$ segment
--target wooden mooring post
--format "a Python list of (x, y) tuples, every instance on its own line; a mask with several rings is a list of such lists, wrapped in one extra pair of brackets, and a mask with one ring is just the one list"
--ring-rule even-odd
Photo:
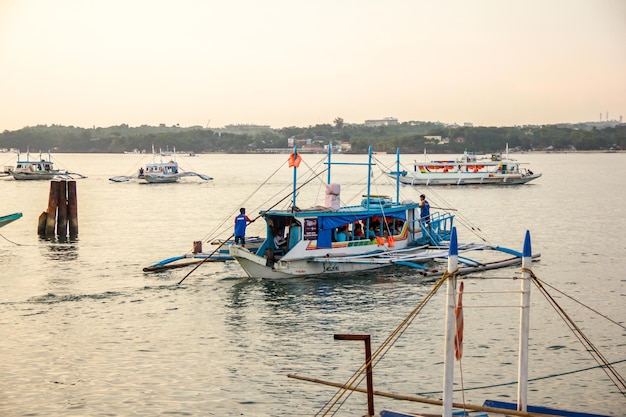
[(77, 237), (78, 233), (77, 206), (76, 180), (52, 180), (50, 184), (49, 200), (47, 210), (40, 215), (38, 223), (38, 232), (39, 236), (49, 239), (53, 239), (57, 237), (61, 240), (66, 240), (68, 236), (68, 223), (69, 225), (69, 238), (73, 239)]

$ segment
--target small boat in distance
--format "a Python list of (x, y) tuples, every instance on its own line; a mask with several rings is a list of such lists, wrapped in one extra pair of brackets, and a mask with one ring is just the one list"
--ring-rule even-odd
[(67, 171), (62, 171), (54, 168), (54, 164), (51, 158), (50, 152), (48, 152), (48, 158), (44, 159), (41, 152), (39, 154), (39, 159), (35, 161), (31, 161), (29, 151), (27, 151), (27, 158), (22, 160), (18, 149), (17, 156), (17, 163), (15, 167), (10, 166), (5, 168), (5, 171), (16, 180), (49, 180), (57, 178), (58, 179), (73, 179), (75, 175), (79, 178), (87, 178), (80, 174)]
[[(529, 169), (522, 167), (522, 163), (508, 157), (508, 152), (504, 154), (495, 154), (485, 158), (479, 158), (474, 154), (466, 151), (460, 158), (448, 160), (437, 160), (421, 162), (414, 161), (412, 171), (399, 171), (401, 183), (409, 185), (514, 185), (524, 184), (541, 177), (541, 173), (535, 173)], [(390, 171), (389, 175), (393, 177), (395, 173)]]
[(15, 213), (3, 216), (0, 216), (0, 227), (2, 227), (22, 217), (22, 212), (17, 212), (19, 213)]
[(166, 153), (160, 151), (160, 161), (156, 163), (156, 157), (153, 148), (153, 162), (145, 166), (140, 168), (136, 177), (132, 176), (115, 176), (108, 179), (113, 182), (128, 182), (134, 179), (138, 179), (143, 182), (151, 184), (174, 183), (178, 182), (180, 178), (194, 176), (201, 178), (202, 180), (209, 181), (214, 178), (194, 172), (180, 170), (178, 163), (175, 159), (176, 153), (167, 151), (167, 156), (172, 154), (173, 158), (166, 162), (163, 162), (163, 157)]

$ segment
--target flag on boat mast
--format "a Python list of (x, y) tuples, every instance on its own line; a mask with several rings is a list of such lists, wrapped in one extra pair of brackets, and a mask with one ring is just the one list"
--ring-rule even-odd
[(288, 161), (288, 165), (290, 168), (293, 167), (298, 168), (302, 159), (300, 155), (297, 151), (295, 151), (290, 154)]

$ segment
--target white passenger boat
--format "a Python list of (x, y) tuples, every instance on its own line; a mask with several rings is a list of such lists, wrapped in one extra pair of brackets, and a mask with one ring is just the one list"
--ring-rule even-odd
[[(346, 382), (333, 382), (289, 373), (290, 378), (313, 382), (337, 388), (332, 398), (322, 402), (323, 406), (315, 415), (323, 416), (339, 415), (339, 409), (353, 393), (367, 394), (367, 416), (396, 417), (437, 416), (448, 417), (457, 416), (490, 417), (518, 416), (523, 417), (555, 416), (572, 417), (606, 417), (593, 411), (593, 404), (600, 404), (603, 396), (626, 396), (626, 381), (617, 368), (606, 358), (558, 303), (559, 296), (555, 297), (548, 293), (549, 289), (532, 271), (532, 255), (530, 232), (526, 233), (523, 249), (522, 269), (517, 277), (501, 277), (505, 284), (500, 291), (494, 291), (492, 286), (487, 290), (480, 290), (488, 280), (483, 277), (474, 280), (460, 277), (458, 266), (461, 259), (455, 229), (452, 234), (449, 248), (447, 269), (420, 303), (405, 317), (400, 319), (398, 325), (376, 350), (372, 350), (370, 334), (334, 334), (334, 340), (357, 340), (365, 342), (365, 360)], [(433, 348), (427, 341), (433, 338), (407, 329), (410, 325), (419, 322), (420, 314), (439, 290), (445, 290), (444, 331), (432, 329), (434, 334), (442, 334), (444, 340), (442, 365), (443, 385), (428, 393), (431, 397), (374, 390), (374, 381), (381, 385), (380, 376), (375, 378), (377, 366), (382, 369), (387, 385), (392, 384), (393, 372), (382, 363), (386, 356), (398, 359), (390, 350), (395, 344), (410, 357), (419, 379), (420, 355), (413, 351), (421, 347), (429, 351)], [(495, 367), (510, 365), (505, 354), (517, 346), (517, 369), (517, 382), (479, 386), (484, 390), (512, 385), (509, 395), (499, 395), (510, 400), (484, 400), (481, 405), (467, 401), (476, 387), (467, 386), (485, 379), (484, 368), (478, 376), (471, 372), (476, 360), (485, 356), (486, 343), (501, 327), (508, 328), (511, 324), (509, 320), (494, 328), (473, 326), (474, 333), (464, 336), (464, 324), (471, 321), (472, 307), (486, 307), (485, 295), (496, 292), (498, 299), (495, 311), (501, 312), (503, 307), (507, 307), (506, 298), (513, 297), (518, 300), (519, 318), (518, 339), (510, 342), (504, 352), (498, 349), (492, 357)], [(543, 338), (530, 339), (531, 286), (535, 286), (565, 322), (565, 326), (574, 333), (583, 346), (582, 351), (588, 352), (598, 366), (575, 371), (565, 368), (561, 374), (529, 379), (529, 354), (537, 355), (547, 347), (538, 345)], [(558, 397), (552, 397), (549, 406), (530, 405), (531, 397), (541, 395), (541, 389), (528, 390), (529, 382), (557, 378), (565, 391), (569, 388), (565, 376), (582, 371), (594, 371), (602, 375), (594, 383), (608, 386), (600, 396), (594, 394), (589, 386), (589, 411), (563, 409)], [(375, 412), (375, 397), (420, 403), (422, 407), (405, 404), (405, 408), (413, 408), (411, 412), (384, 410)], [(412, 388), (424, 381), (405, 380), (410, 371), (405, 369), (400, 378)], [(408, 335), (421, 335), (418, 342), (406, 340)], [(594, 310), (598, 317), (620, 324)], [(464, 350), (463, 346), (468, 340), (473, 342)], [(352, 408), (350, 414), (363, 415)], [(469, 357), (468, 363), (463, 363), (464, 354)], [(617, 416), (623, 414), (623, 410), (615, 410)], [(482, 346), (480, 353), (475, 350), (477, 345)], [(469, 305), (467, 316), (462, 310)], [(537, 321), (551, 320), (541, 316)], [(461, 371), (455, 379), (455, 368)], [(363, 323), (367, 323), (367, 317), (363, 317)], [(606, 335), (603, 340), (615, 336)], [(536, 324), (532, 328), (542, 328)]]
[[(527, 183), (540, 177), (541, 173), (535, 173), (522, 165), (526, 165), (508, 157), (508, 152), (504, 156), (496, 153), (489, 158), (479, 158), (473, 153), (465, 152), (460, 158), (444, 160), (437, 160), (420, 162), (415, 161), (411, 170), (400, 171), (400, 180), (403, 184), (414, 185), (515, 185)], [(389, 176), (394, 176), (393, 171)]]
[[(399, 201), (399, 182), (396, 176), (395, 198), (385, 195), (374, 195), (371, 191), (372, 168), (374, 164), (370, 147), (367, 163), (331, 162), (331, 147), (328, 147), (327, 165), (328, 175), (324, 205), (302, 208), (297, 206), (296, 199), (302, 185), (297, 187), (295, 171), (291, 206), (287, 209), (272, 209), (261, 211), (260, 216), (266, 221), (266, 235), (264, 244), (257, 250), (253, 252), (239, 245), (230, 245), (230, 254), (252, 278), (276, 279), (327, 274), (351, 273), (396, 265), (402, 265), (420, 269), (425, 275), (435, 265), (437, 260), (445, 259), (454, 216), (446, 212), (431, 212), (428, 219), (420, 218), (420, 204), (409, 200)], [(481, 244), (467, 243), (460, 246), (465, 254), (466, 268), (492, 269), (506, 266), (521, 260), (521, 253), (509, 249)], [(340, 205), (340, 185), (331, 182), (331, 169), (337, 165), (367, 166), (367, 191), (355, 205)], [(491, 250), (506, 253), (514, 257), (488, 262), (468, 258), (469, 253), (487, 252)], [(300, 159), (296, 149), (289, 159), (294, 171), (298, 166), (292, 161)], [(284, 245), (277, 246), (274, 239), (276, 235), (285, 241)], [(399, 168), (399, 151), (395, 162)], [(365, 231), (361, 237), (359, 230)]]
[(5, 168), (6, 172), (12, 176), (16, 180), (49, 180), (57, 178), (64, 179), (70, 179), (75, 177), (86, 178), (82, 174), (59, 170), (54, 168), (54, 163), (51, 158), (50, 152), (48, 152), (48, 156), (46, 160), (40, 151), (38, 160), (31, 160), (29, 151), (27, 154), (26, 159), (21, 159), (21, 155), (18, 150), (17, 157), (17, 162), (15, 167), (10, 166)]

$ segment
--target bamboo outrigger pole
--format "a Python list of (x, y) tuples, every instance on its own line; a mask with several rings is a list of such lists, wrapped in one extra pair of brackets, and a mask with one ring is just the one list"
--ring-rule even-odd
[[(475, 405), (464, 403), (454, 403), (453, 401), (452, 406), (456, 408), (478, 411), (491, 412), (514, 416), (526, 417), (546, 416), (543, 414), (533, 413), (485, 406)], [(382, 391), (374, 390), (373, 394), (377, 396), (400, 400), (408, 401), (441, 406), (444, 401), (420, 397), (405, 395), (390, 393)], [(367, 393), (366, 389), (314, 378), (293, 374), (286, 375), (291, 378), (320, 384), (357, 392), (362, 393)]]

